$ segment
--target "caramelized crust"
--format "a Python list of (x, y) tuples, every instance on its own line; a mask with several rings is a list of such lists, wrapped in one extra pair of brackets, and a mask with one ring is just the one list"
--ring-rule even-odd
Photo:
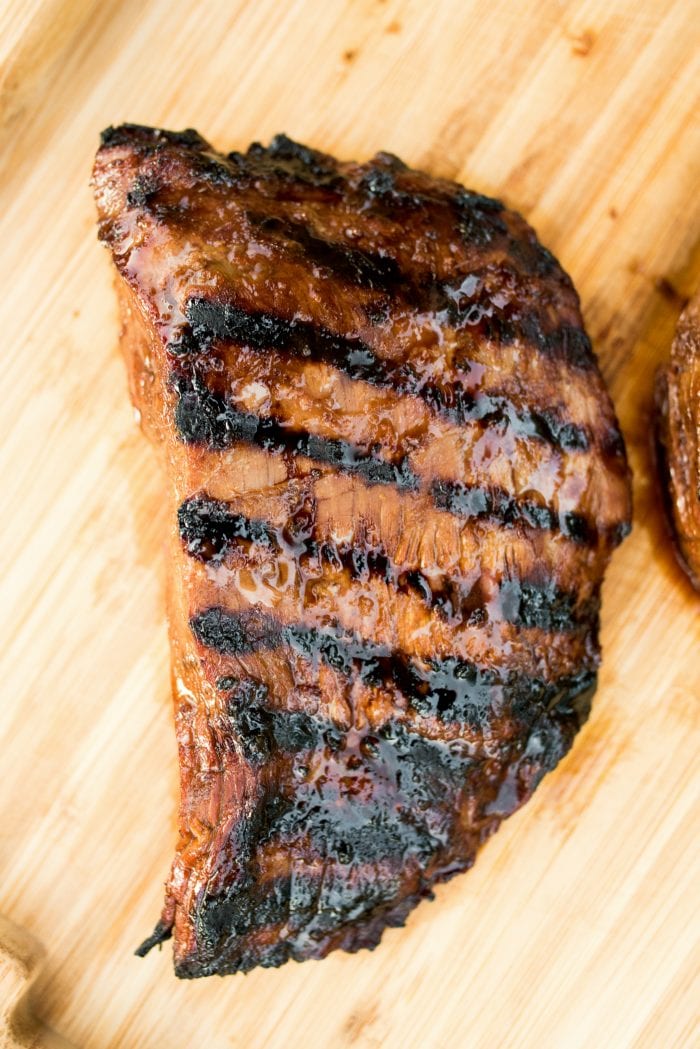
[(669, 365), (660, 373), (657, 382), (657, 451), (662, 480), (669, 493), (668, 507), (681, 561), (694, 587), (700, 591), (700, 293), (685, 308), (680, 319), (672, 347)]
[(175, 709), (181, 776), (180, 836), (161, 921), (140, 952), (173, 935), (178, 976), (221, 974), (377, 945), (386, 925), (398, 925), (435, 883), (471, 866), (479, 845), (521, 804), (566, 752), (589, 711), (596, 680), (600, 587), (611, 552), (629, 530), (630, 490), (623, 440), (583, 324), (573, 284), (523, 219), (496, 201), (411, 169), (386, 153), (365, 164), (343, 163), (280, 136), (243, 154), (218, 154), (195, 132), (174, 133), (127, 125), (105, 132), (93, 173), (100, 233), (118, 269), (123, 348), (134, 404), (165, 465), (172, 526), (169, 611)]

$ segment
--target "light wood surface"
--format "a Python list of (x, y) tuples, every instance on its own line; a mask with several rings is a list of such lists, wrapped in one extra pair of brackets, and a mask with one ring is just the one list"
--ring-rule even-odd
[[(40, 1018), (84, 1049), (263, 1049), (338, 1047), (667, 1049), (698, 1045), (698, 701), (700, 697), (700, 606), (678, 569), (666, 538), (649, 461), (652, 374), (666, 355), (682, 302), (700, 282), (700, 6), (696, 0), (444, 0), (175, 1), (171, 0), (7, 0), (0, 8), (0, 331), (2, 338), (2, 700), (0, 704), (0, 911), (43, 943), (47, 954), (31, 995)], [(603, 617), (604, 666), (593, 714), (570, 756), (484, 850), (474, 871), (443, 887), (376, 951), (219, 980), (178, 983), (172, 975), (169, 946), (141, 961), (131, 953), (156, 920), (174, 844), (177, 782), (163, 605), (165, 524), (156, 462), (133, 420), (117, 349), (117, 323), (108, 256), (96, 243), (89, 174), (99, 129), (123, 121), (197, 128), (221, 148), (239, 148), (281, 130), (344, 157), (366, 158), (380, 148), (505, 200), (524, 212), (576, 279), (590, 330), (620, 414), (635, 475), (635, 529), (616, 556), (606, 584)]]

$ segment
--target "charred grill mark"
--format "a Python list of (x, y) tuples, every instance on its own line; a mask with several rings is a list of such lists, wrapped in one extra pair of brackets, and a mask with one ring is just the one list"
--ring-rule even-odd
[[(200, 378), (179, 376), (174, 381), (179, 396), (175, 412), (175, 421), (180, 438), (187, 444), (204, 445), (213, 449), (224, 449), (239, 443), (251, 445), (272, 453), (307, 457), (317, 462), (330, 465), (341, 471), (358, 475), (369, 485), (393, 485), (404, 492), (419, 489), (420, 481), (405, 457), (393, 463), (343, 440), (326, 438), (287, 426), (273, 416), (263, 417), (237, 410), (228, 400), (207, 388)], [(571, 513), (558, 514), (549, 507), (514, 497), (505, 490), (466, 485), (460, 482), (439, 479), (433, 482), (429, 491), (436, 506), (462, 517), (486, 519), (507, 527), (521, 526), (559, 532), (577, 543), (591, 545), (595, 542), (594, 529), (582, 515)], [(625, 537), (615, 534), (612, 538), (615, 543)]]
[[(380, 579), (395, 590), (413, 593), (426, 606), (445, 616), (475, 623), (489, 619), (489, 601), (478, 582), (466, 592), (463, 584), (446, 576), (436, 580), (417, 569), (407, 570), (394, 564), (381, 547), (363, 547), (318, 541), (313, 536), (313, 512), (306, 508), (291, 517), (283, 526), (276, 528), (264, 521), (231, 512), (227, 503), (199, 495), (186, 500), (178, 510), (179, 532), (189, 555), (205, 562), (223, 560), (231, 550), (250, 544), (257, 544), (279, 555), (285, 553), (307, 572), (319, 571), (323, 565), (347, 572), (351, 580)], [(526, 580), (503, 579), (498, 586), (498, 615), (512, 624), (549, 631), (565, 632), (590, 627), (596, 620), (600, 603), (597, 595), (577, 609), (577, 594), (559, 589), (553, 581), (544, 584)]]
[(178, 510), (178, 522), (180, 534), (190, 555), (202, 561), (219, 560), (224, 558), (231, 547), (241, 540), (281, 550), (277, 530), (261, 520), (252, 519), (230, 512), (227, 503), (204, 496), (195, 496), (183, 502)]
[(181, 439), (188, 444), (202, 444), (214, 449), (225, 449), (239, 442), (257, 447), (269, 452), (291, 456), (304, 456), (321, 463), (330, 465), (341, 471), (359, 475), (368, 484), (394, 485), (401, 490), (414, 490), (419, 483), (405, 458), (394, 464), (341, 439), (332, 439), (286, 426), (275, 417), (263, 417), (239, 411), (225, 398), (209, 390), (200, 379), (179, 377), (174, 384), (179, 396), (175, 412), (176, 425)]
[(263, 649), (272, 650), (285, 644), (314, 665), (320, 660), (345, 677), (358, 679), (368, 687), (394, 688), (408, 700), (413, 711), (422, 717), (436, 717), (445, 722), (463, 722), (477, 730), (488, 731), (495, 711), (507, 707), (512, 716), (522, 719), (534, 704), (547, 708), (565, 701), (572, 692), (577, 695), (582, 691), (582, 679), (586, 688), (594, 686), (595, 673), (589, 671), (551, 683), (519, 673), (483, 668), (453, 657), (425, 660), (423, 664), (401, 653), (338, 628), (322, 630), (302, 624), (285, 625), (255, 606), (237, 613), (215, 605), (191, 617), (190, 626), (195, 637), (203, 646), (225, 655), (240, 656)]
[(471, 393), (456, 383), (444, 383), (440, 385), (429, 383), (422, 388), (420, 395), (430, 409), (454, 423), (476, 421), (495, 426), (506, 424), (517, 437), (540, 439), (555, 449), (567, 452), (576, 451), (587, 451), (591, 445), (586, 427), (562, 420), (554, 410), (537, 411), (526, 405), (517, 406), (508, 398), (502, 395), (486, 393)]
[[(586, 428), (562, 419), (554, 409), (539, 411), (526, 405), (517, 406), (505, 396), (494, 394), (470, 393), (458, 382), (436, 383), (422, 380), (411, 365), (382, 360), (363, 340), (338, 335), (321, 326), (296, 320), (289, 321), (274, 314), (255, 312), (201, 298), (191, 298), (187, 307), (189, 325), (168, 348), (173, 354), (182, 355), (207, 351), (214, 340), (241, 343), (260, 352), (273, 349), (313, 363), (321, 363), (336, 368), (353, 380), (364, 381), (375, 386), (394, 389), (397, 393), (421, 398), (431, 411), (457, 423), (473, 421), (506, 422), (519, 437), (539, 439), (563, 451), (586, 451), (589, 447), (590, 439)], [(474, 305), (470, 323), (488, 325), (494, 321), (484, 310)]]
[(432, 493), (436, 506), (468, 519), (480, 519), (491, 520), (504, 527), (526, 526), (531, 528), (559, 532), (576, 543), (584, 545), (593, 545), (597, 539), (594, 530), (583, 515), (572, 513), (557, 513), (551, 507), (541, 505), (531, 500), (518, 499), (503, 489), (472, 486), (459, 482), (439, 479), (433, 483)]
[(311, 267), (315, 266), (329, 270), (335, 277), (358, 286), (377, 291), (394, 291), (401, 285), (403, 279), (397, 262), (392, 257), (365, 251), (315, 235), (310, 227), (302, 223), (248, 211), (247, 217), (251, 224), (264, 234), (273, 238), (275, 243), (298, 249), (305, 262)]

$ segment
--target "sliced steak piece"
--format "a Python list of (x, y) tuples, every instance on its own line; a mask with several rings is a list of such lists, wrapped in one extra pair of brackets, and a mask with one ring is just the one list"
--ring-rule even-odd
[(681, 314), (672, 348), (670, 362), (657, 378), (657, 456), (662, 482), (667, 488), (669, 517), (674, 533), (681, 562), (695, 588), (700, 590), (700, 292)]
[(588, 714), (599, 662), (598, 621), (601, 582), (612, 551), (630, 529), (630, 485), (623, 440), (583, 324), (572, 283), (522, 218), (494, 200), (414, 170), (382, 152), (367, 164), (342, 163), (281, 136), (241, 153), (219, 154), (195, 132), (174, 133), (128, 125), (105, 132), (93, 172), (101, 235), (118, 269), (123, 345), (133, 400), (166, 468), (171, 540), (169, 619), (181, 778), (180, 837), (160, 923), (142, 951), (173, 934), (178, 976), (221, 974), (377, 945), (385, 926), (398, 925), (436, 883), (470, 867), (479, 847), (561, 759)]

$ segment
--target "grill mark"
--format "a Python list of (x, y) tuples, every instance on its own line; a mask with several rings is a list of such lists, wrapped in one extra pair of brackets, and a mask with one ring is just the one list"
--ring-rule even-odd
[(558, 513), (548, 506), (543, 506), (531, 500), (517, 499), (504, 489), (494, 488), (489, 489), (465, 484), (461, 482), (439, 479), (434, 481), (431, 490), (436, 506), (467, 519), (484, 519), (496, 522), (505, 527), (524, 525), (532, 528), (558, 532), (577, 544), (593, 546), (596, 541), (596, 532), (584, 516), (576, 513)]
[[(506, 396), (469, 392), (458, 382), (433, 383), (421, 380), (409, 363), (395, 363), (379, 358), (367, 343), (358, 338), (339, 335), (322, 326), (298, 320), (290, 321), (271, 313), (248, 311), (236, 306), (195, 297), (189, 300), (186, 310), (189, 326), (168, 349), (177, 355), (207, 352), (214, 340), (242, 343), (259, 352), (273, 350), (288, 353), (295, 358), (336, 368), (353, 380), (395, 390), (399, 395), (418, 396), (432, 412), (458, 424), (471, 421), (506, 422), (519, 436), (539, 439), (563, 451), (586, 451), (590, 446), (590, 436), (586, 427), (566, 421), (553, 410), (539, 411), (528, 406), (518, 407)], [(472, 304), (473, 316), (463, 324), (494, 328), (498, 321), (483, 308)], [(379, 266), (382, 258), (362, 255), (367, 272)], [(452, 297), (446, 304), (453, 313), (458, 309)]]
[[(485, 283), (497, 273), (494, 267), (470, 273), (458, 288), (446, 280), (437, 280), (433, 272), (416, 270), (409, 274), (401, 269), (397, 260), (389, 255), (357, 248), (315, 235), (306, 224), (247, 212), (250, 221), (275, 239), (299, 249), (308, 268), (321, 267), (330, 270), (336, 278), (389, 295), (419, 313), (434, 312), (459, 329), (469, 328), (501, 344), (508, 344), (519, 338), (532, 344), (547, 355), (560, 356), (575, 367), (586, 370), (594, 365), (590, 340), (582, 328), (563, 323), (553, 328), (543, 326), (542, 317), (532, 305), (527, 313), (522, 313), (521, 300), (532, 297), (530, 289), (523, 288), (518, 295), (512, 283), (518, 280), (517, 270), (502, 267), (502, 287), (510, 287), (512, 299), (497, 306)], [(456, 209), (456, 226), (470, 242), (483, 246), (497, 234), (508, 234), (508, 227), (497, 215), (504, 210), (501, 202), (463, 190), (454, 200), (445, 200), (441, 203)], [(559, 267), (554, 256), (535, 239), (519, 239), (508, 236), (508, 247), (516, 262), (539, 277), (550, 275)], [(393, 180), (393, 174), (383, 170), (371, 173), (369, 181), (379, 186)], [(570, 288), (570, 280), (561, 272), (562, 281)]]
[(238, 442), (261, 448), (269, 452), (291, 456), (304, 456), (321, 463), (328, 464), (341, 471), (359, 475), (369, 485), (377, 484), (394, 485), (400, 490), (414, 490), (419, 484), (406, 459), (395, 464), (341, 439), (331, 439), (286, 426), (274, 416), (264, 418), (251, 413), (239, 411), (225, 398), (211, 391), (197, 378), (178, 377), (174, 384), (179, 397), (175, 412), (176, 425), (181, 439), (188, 444), (204, 444), (214, 449), (225, 449)]
[[(447, 618), (457, 618), (473, 624), (488, 619), (488, 601), (479, 580), (466, 593), (463, 584), (445, 575), (440, 582), (417, 569), (405, 570), (393, 563), (382, 546), (368, 548), (318, 541), (312, 536), (314, 510), (306, 505), (278, 529), (264, 521), (231, 512), (227, 503), (201, 495), (185, 500), (178, 510), (179, 532), (189, 555), (203, 562), (222, 561), (231, 550), (249, 544), (255, 544), (292, 557), (302, 568), (326, 565), (347, 572), (352, 581), (375, 579), (383, 581), (395, 591), (411, 592), (428, 608)], [(577, 609), (577, 593), (560, 590), (553, 581), (539, 583), (529, 580), (505, 579), (498, 584), (498, 599), (503, 620), (519, 626), (535, 627), (545, 631), (565, 632), (590, 627), (598, 615), (599, 599), (597, 595)]]
[[(487, 731), (494, 711), (507, 706), (511, 716), (522, 717), (533, 704), (541, 704), (546, 708), (559, 704), (573, 688), (580, 691), (581, 674), (551, 683), (524, 674), (479, 667), (472, 663), (451, 657), (426, 660), (424, 666), (404, 654), (340, 629), (322, 630), (302, 624), (285, 625), (255, 606), (238, 613), (214, 605), (190, 617), (190, 627), (195, 637), (203, 646), (224, 655), (239, 656), (287, 645), (313, 664), (321, 660), (344, 677), (357, 678), (369, 687), (386, 687), (396, 689), (408, 700), (413, 711), (423, 717), (435, 717), (446, 722), (463, 722), (478, 730)], [(588, 687), (596, 676), (587, 670), (584, 675)]]
[[(395, 485), (399, 491), (416, 491), (420, 486), (420, 480), (411, 467), (406, 456), (395, 464), (343, 440), (326, 438), (287, 426), (274, 416), (264, 418), (251, 413), (241, 412), (222, 396), (209, 390), (200, 378), (179, 376), (173, 381), (179, 398), (174, 414), (179, 437), (187, 444), (204, 445), (214, 450), (228, 448), (237, 443), (247, 444), (269, 452), (293, 457), (300, 455), (334, 467), (339, 471), (359, 475), (367, 484)], [(582, 515), (571, 513), (559, 514), (548, 507), (514, 497), (503, 489), (469, 486), (457, 481), (436, 480), (429, 486), (428, 493), (438, 508), (466, 518), (488, 520), (506, 527), (521, 525), (540, 530), (559, 531), (566, 537), (581, 545), (593, 545), (596, 539), (595, 530)]]
[[(326, 716), (270, 706), (267, 686), (254, 679), (225, 675), (217, 680), (217, 689), (227, 695), (227, 713), (240, 745), (247, 760), (255, 764), (263, 764), (279, 752), (292, 755), (324, 749), (330, 754), (337, 754), (349, 749), (356, 749), (366, 759), (377, 758), (382, 748), (381, 741), (395, 742), (401, 736), (408, 742), (419, 740), (429, 746), (435, 744), (462, 759), (473, 750), (462, 739), (438, 740), (415, 733), (411, 724), (392, 716), (378, 727), (342, 728)], [(520, 692), (509, 714), (525, 726), (532, 723), (543, 711), (577, 715), (582, 724), (588, 713), (597, 678), (596, 672), (582, 671), (577, 674), (564, 677), (554, 684), (543, 687), (535, 698)], [(434, 673), (441, 686), (450, 669), (443, 667)]]
[(317, 267), (329, 270), (338, 278), (355, 285), (377, 291), (395, 290), (402, 284), (403, 278), (397, 262), (392, 257), (351, 247), (341, 242), (335, 242), (314, 234), (307, 224), (249, 211), (245, 214), (249, 222), (264, 234), (274, 238), (275, 245), (287, 244), (297, 248), (309, 267)]

